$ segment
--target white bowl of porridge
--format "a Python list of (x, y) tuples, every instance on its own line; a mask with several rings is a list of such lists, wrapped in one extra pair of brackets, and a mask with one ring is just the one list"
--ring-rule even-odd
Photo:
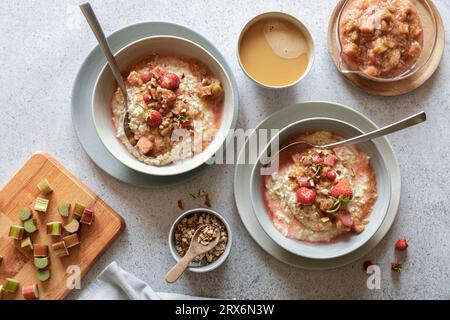
[(121, 69), (128, 95), (127, 116), (124, 127), (125, 101), (109, 68), (106, 64), (98, 77), (94, 90), (92, 105), (94, 122), (100, 139), (113, 156), (130, 168), (146, 174), (162, 176), (176, 175), (195, 169), (210, 159), (223, 144), (235, 116), (234, 95), (228, 75), (219, 62), (202, 47), (186, 39), (169, 36), (155, 36), (138, 40), (121, 49), (115, 56)]
[[(252, 189), (251, 200), (258, 219), (265, 232), (279, 245), (285, 249), (300, 256), (317, 259), (330, 259), (345, 255), (357, 249), (369, 240), (378, 229), (383, 221), (389, 204), (391, 188), (388, 170), (375, 142), (368, 142), (352, 146), (345, 146), (327, 150), (312, 148), (304, 146), (290, 148), (280, 153), (278, 164), (265, 174), (260, 173), (262, 168), (260, 164), (255, 165), (252, 174)], [(329, 143), (361, 134), (358, 129), (344, 122), (326, 118), (313, 118), (296, 122), (282, 129), (279, 136), (280, 147), (292, 141), (307, 141), (318, 145)]]

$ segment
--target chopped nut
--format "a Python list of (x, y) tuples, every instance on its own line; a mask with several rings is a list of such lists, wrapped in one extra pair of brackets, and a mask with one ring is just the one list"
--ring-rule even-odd
[(359, 234), (363, 232), (365, 228), (365, 226), (360, 224), (355, 224), (352, 226), (352, 230), (356, 233)]

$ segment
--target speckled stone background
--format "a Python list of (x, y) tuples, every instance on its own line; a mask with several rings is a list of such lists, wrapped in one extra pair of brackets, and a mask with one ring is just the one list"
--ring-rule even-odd
[[(70, 116), (71, 88), (79, 66), (96, 43), (77, 7), (77, 1), (35, 1), (0, 1), (0, 137), (0, 184), (4, 185), (33, 151), (46, 150), (52, 154), (123, 216), (128, 228), (95, 264), (82, 282), (83, 288), (91, 286), (99, 272), (113, 260), (150, 284), (155, 290), (226, 298), (296, 299), (301, 298), (378, 298), (429, 299), (450, 298), (450, 184), (447, 179), (450, 172), (450, 85), (449, 38), (441, 65), (431, 79), (413, 93), (393, 98), (381, 98), (368, 95), (346, 83), (335, 70), (326, 49), (326, 26), (336, 1), (295, 0), (266, 1), (91, 1), (107, 34), (138, 21), (161, 20), (176, 22), (190, 27), (207, 37), (222, 51), (233, 71), (239, 85), (241, 102), (238, 127), (251, 128), (273, 112), (296, 101), (325, 100), (346, 104), (362, 112), (381, 126), (420, 110), (427, 111), (429, 122), (390, 137), (400, 163), (403, 184), (400, 209), (393, 227), (383, 241), (366, 257), (348, 266), (329, 271), (305, 271), (285, 265), (264, 252), (250, 237), (240, 220), (234, 204), (232, 185), (234, 166), (210, 166), (189, 182), (174, 188), (143, 190), (117, 181), (99, 169), (88, 157), (77, 140)], [(258, 88), (245, 77), (236, 60), (235, 47), (239, 32), (247, 20), (258, 14), (270, 10), (286, 11), (300, 18), (311, 29), (316, 45), (316, 61), (311, 73), (299, 86), (278, 92)], [(174, 263), (167, 246), (167, 236), (171, 223), (181, 213), (176, 204), (181, 195), (197, 191), (200, 187), (211, 193), (213, 206), (227, 218), (234, 231), (234, 246), (227, 262), (217, 271), (207, 274), (185, 274), (175, 285), (167, 285), (163, 280), (166, 272)], [(405, 236), (410, 242), (405, 269), (401, 275), (390, 273), (389, 264), (394, 257), (394, 241)], [(366, 275), (360, 268), (364, 259), (371, 259), (382, 267), (381, 290), (367, 290)], [(440, 0), (436, 3), (449, 30), (450, 6), (448, 1)], [(81, 292), (73, 291), (68, 297), (75, 300)], [(187, 208), (199, 203), (186, 203)]]

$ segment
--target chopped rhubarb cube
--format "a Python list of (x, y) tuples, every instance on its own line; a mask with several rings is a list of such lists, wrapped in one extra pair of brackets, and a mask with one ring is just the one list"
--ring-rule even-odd
[(92, 209), (86, 208), (84, 211), (80, 221), (81, 224), (91, 225), (94, 219), (94, 213)]
[(338, 219), (342, 222), (343, 225), (347, 227), (351, 227), (353, 225), (353, 221), (352, 214), (348, 211), (340, 211), (337, 215)]
[(153, 148), (153, 143), (146, 137), (141, 137), (138, 141), (136, 145), (137, 148), (144, 154), (148, 154)]
[(333, 167), (335, 166), (335, 162), (336, 162), (335, 158), (330, 156), (326, 156), (324, 160), (324, 164), (328, 166)]

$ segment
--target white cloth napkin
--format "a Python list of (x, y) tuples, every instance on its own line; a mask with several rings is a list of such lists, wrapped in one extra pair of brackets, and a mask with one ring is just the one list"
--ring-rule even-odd
[(122, 269), (116, 262), (113, 262), (105, 268), (97, 278), (97, 282), (82, 292), (79, 298), (85, 300), (203, 300), (209, 298), (205, 298), (180, 294), (156, 292), (145, 282), (137, 278), (133, 275)]

